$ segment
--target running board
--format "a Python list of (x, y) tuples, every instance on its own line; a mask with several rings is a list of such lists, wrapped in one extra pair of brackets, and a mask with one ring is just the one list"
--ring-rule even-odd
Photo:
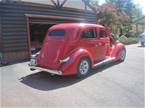
[(110, 58), (112, 57), (108, 58), (104, 60), (93, 65), (93, 67), (98, 67), (96, 66), (102, 65), (115, 61), (115, 57)]

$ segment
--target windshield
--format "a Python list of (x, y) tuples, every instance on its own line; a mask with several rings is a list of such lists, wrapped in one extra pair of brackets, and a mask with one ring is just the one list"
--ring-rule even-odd
[(65, 36), (65, 30), (63, 29), (56, 29), (51, 31), (47, 34), (50, 36), (59, 36), (60, 37)]

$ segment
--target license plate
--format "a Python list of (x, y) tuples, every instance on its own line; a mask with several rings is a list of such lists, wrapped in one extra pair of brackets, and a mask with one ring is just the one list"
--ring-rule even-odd
[(35, 59), (31, 59), (30, 62), (31, 65), (34, 66), (36, 65), (36, 60)]

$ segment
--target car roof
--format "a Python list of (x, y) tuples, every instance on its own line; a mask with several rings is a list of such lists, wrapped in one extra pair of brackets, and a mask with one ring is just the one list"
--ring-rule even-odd
[(77, 28), (75, 27), (79, 28), (83, 28), (92, 27), (105, 28), (104, 26), (97, 24), (83, 23), (63, 23), (61, 24), (57, 24), (52, 27), (53, 29), (58, 28), (65, 28), (63, 29), (68, 28)]

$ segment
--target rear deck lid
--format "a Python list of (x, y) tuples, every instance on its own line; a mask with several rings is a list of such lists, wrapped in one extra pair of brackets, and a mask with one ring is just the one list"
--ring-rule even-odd
[(63, 50), (65, 46), (66, 40), (66, 30), (64, 29), (59, 29), (61, 28), (57, 29), (49, 30), (49, 32), (47, 34), (43, 44), (41, 50), (39, 57), (40, 60), (38, 64), (43, 67), (47, 68), (56, 69), (58, 68), (60, 64), (59, 65), (59, 60), (62, 58), (63, 54)]

